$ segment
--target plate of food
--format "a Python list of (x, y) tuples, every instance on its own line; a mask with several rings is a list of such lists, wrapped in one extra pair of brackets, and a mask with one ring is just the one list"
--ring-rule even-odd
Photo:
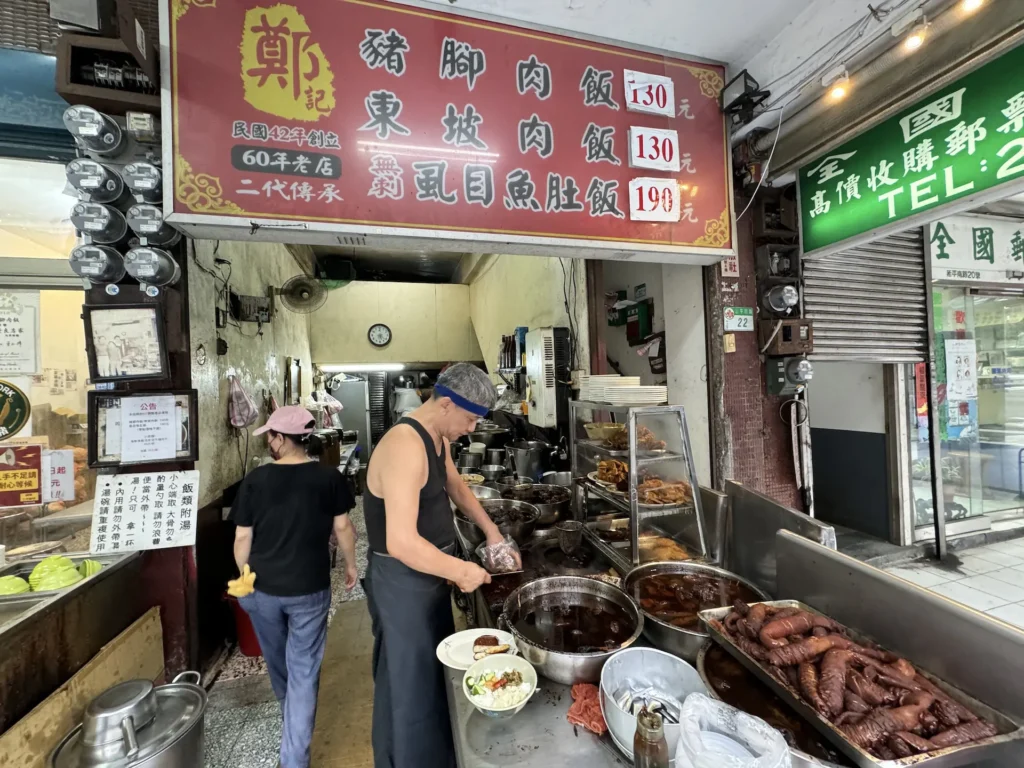
[(467, 698), (481, 714), (493, 718), (509, 718), (521, 711), (537, 689), (538, 678), (535, 668), (523, 658), (514, 656), (491, 656), (474, 663), (466, 672), (463, 679), (463, 691)]
[[(666, 442), (658, 439), (649, 428), (642, 426), (636, 426), (636, 446), (638, 450), (650, 452), (664, 451), (668, 448)], [(614, 434), (606, 439), (606, 447), (613, 450), (627, 450), (629, 446), (629, 432), (624, 430)]]
[(477, 661), (493, 656), (505, 655), (514, 656), (518, 651), (514, 638), (510, 633), (499, 630), (483, 629), (470, 629), (451, 635), (443, 640), (436, 648), (436, 657), (447, 667), (462, 671), (468, 670)]
[(621, 493), (628, 487), (629, 468), (626, 463), (616, 459), (600, 461), (597, 472), (587, 476), (612, 492)]
[(461, 476), (466, 484), (471, 486), (474, 485), (479, 485), (485, 482), (485, 478), (483, 475), (475, 474), (463, 474)]
[(649, 475), (637, 488), (638, 502), (643, 508), (654, 508), (684, 506), (693, 502), (693, 495), (691, 485), (684, 481), (672, 481)]

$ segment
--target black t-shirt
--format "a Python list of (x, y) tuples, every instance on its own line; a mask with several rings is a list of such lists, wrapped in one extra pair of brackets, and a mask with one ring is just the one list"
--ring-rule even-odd
[(267, 594), (284, 597), (312, 594), (330, 587), (330, 565), (329, 542), (335, 516), (347, 513), (354, 507), (354, 500), (345, 479), (339, 471), (314, 462), (299, 464), (268, 464), (255, 469), (244, 479), (231, 510), (236, 526), (253, 527), (253, 539), (248, 563), (256, 576), (255, 588)]

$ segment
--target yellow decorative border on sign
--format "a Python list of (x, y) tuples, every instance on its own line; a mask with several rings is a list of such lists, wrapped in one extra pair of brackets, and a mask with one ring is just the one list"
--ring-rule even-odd
[(724, 79), (716, 72), (712, 70), (703, 68), (683, 65), (699, 82), (701, 92), (704, 96), (718, 100), (721, 91), (724, 87)]
[(194, 212), (205, 213), (244, 214), (244, 210), (234, 202), (223, 199), (223, 192), (219, 178), (208, 174), (194, 174), (190, 164), (179, 154), (175, 159), (176, 179), (176, 197)]
[(728, 208), (726, 208), (716, 220), (710, 220), (706, 222), (704, 235), (694, 241), (694, 245), (717, 248), (721, 247), (731, 239), (731, 225)]
[(175, 21), (182, 18), (192, 6), (204, 8), (216, 7), (217, 0), (172, 0), (171, 5), (173, 17)]

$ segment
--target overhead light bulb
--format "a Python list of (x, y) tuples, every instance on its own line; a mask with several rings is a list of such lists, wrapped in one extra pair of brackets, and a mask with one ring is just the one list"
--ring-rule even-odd
[(925, 43), (926, 24), (922, 23), (914, 27), (913, 31), (905, 39), (903, 45), (906, 51), (911, 52), (920, 48)]
[(844, 98), (848, 92), (848, 79), (841, 80), (833, 85), (829, 93), (830, 98), (835, 101), (838, 101)]
[(826, 74), (822, 79), (822, 86), (828, 89), (830, 99), (833, 101), (838, 101), (842, 99), (847, 95), (850, 85), (848, 72), (844, 66), (840, 65)]
[(984, 1), (985, 0), (963, 0), (962, 7), (964, 11), (969, 13), (974, 11), (981, 7)]

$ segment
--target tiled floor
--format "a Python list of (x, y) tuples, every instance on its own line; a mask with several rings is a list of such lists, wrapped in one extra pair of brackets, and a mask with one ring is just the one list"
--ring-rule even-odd
[(934, 561), (920, 561), (887, 568), (888, 572), (1020, 628), (1024, 630), (1024, 540), (1014, 540), (956, 552), (941, 564)]

